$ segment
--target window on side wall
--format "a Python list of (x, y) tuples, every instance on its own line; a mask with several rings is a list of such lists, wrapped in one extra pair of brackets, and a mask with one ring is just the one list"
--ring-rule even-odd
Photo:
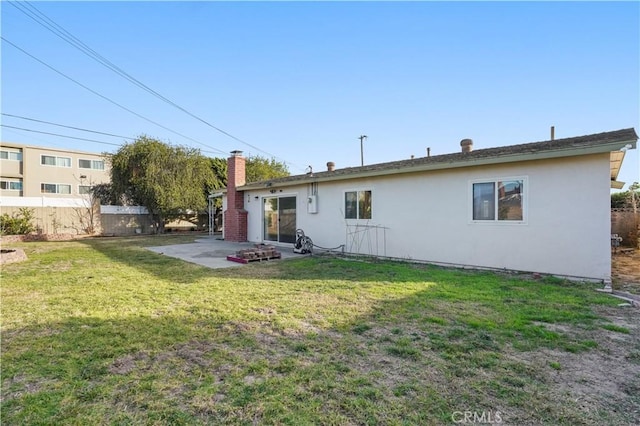
[(345, 192), (345, 219), (372, 219), (372, 193), (369, 189), (364, 191), (351, 191)]
[(97, 160), (79, 159), (79, 168), (88, 169), (100, 170), (104, 170), (104, 161), (102, 160)]
[(67, 167), (71, 167), (71, 157), (60, 157), (45, 155), (41, 155), (41, 164), (46, 166)]
[(475, 222), (486, 222), (521, 223), (525, 221), (525, 192), (526, 178), (511, 178), (472, 182), (472, 220)]
[(22, 156), (21, 152), (9, 151), (1, 150), (0, 153), (0, 159), (5, 159), (17, 161), (22, 161)]
[(57, 184), (45, 183), (41, 183), (41, 193), (60, 194), (71, 194), (71, 185), (65, 184)]
[(7, 180), (3, 180), (1, 181), (0, 182), (0, 189), (4, 190), (17, 191), (21, 191), (22, 189), (22, 181)]

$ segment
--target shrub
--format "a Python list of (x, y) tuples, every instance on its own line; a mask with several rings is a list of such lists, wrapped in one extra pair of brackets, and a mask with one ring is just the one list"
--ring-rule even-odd
[(0, 216), (0, 235), (19, 235), (28, 234), (35, 231), (35, 225), (33, 224), (34, 214), (34, 209), (25, 208), (21, 208), (16, 212), (15, 212), (10, 215), (5, 213)]

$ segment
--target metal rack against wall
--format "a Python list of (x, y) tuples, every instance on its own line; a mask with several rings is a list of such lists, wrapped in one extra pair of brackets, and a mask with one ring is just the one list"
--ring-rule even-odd
[(346, 243), (345, 252), (354, 253), (372, 256), (382, 256), (386, 257), (387, 253), (386, 247), (387, 241), (386, 236), (386, 232), (389, 228), (381, 225), (361, 224), (357, 224), (351, 225), (347, 224), (346, 229)]

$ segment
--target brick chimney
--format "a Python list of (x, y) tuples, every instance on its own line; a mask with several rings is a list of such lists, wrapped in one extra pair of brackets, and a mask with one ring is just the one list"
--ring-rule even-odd
[(233, 151), (227, 161), (227, 209), (224, 213), (224, 237), (226, 241), (243, 242), (247, 241), (247, 212), (244, 208), (244, 192), (235, 189), (245, 184), (245, 168), (246, 160), (242, 155), (242, 151)]

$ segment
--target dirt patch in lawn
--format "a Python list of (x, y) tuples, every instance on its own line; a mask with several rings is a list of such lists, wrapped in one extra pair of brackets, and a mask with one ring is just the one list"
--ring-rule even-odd
[(625, 291), (631, 293), (640, 295), (640, 250), (636, 249), (632, 251), (619, 251), (612, 254), (612, 278), (614, 290)]
[[(551, 400), (566, 401), (567, 397), (577, 405), (578, 410), (584, 414), (584, 419), (596, 420), (604, 411), (606, 416), (617, 417), (612, 413), (625, 413), (628, 419), (640, 419), (640, 310), (632, 308), (609, 308), (601, 307), (594, 310), (611, 322), (596, 328), (563, 327), (564, 333), (579, 341), (594, 341), (598, 349), (576, 353), (554, 349), (543, 349), (533, 352), (509, 352), (509, 357), (523, 361), (536, 370), (548, 387)], [(558, 330), (553, 324), (545, 324), (549, 330)]]

